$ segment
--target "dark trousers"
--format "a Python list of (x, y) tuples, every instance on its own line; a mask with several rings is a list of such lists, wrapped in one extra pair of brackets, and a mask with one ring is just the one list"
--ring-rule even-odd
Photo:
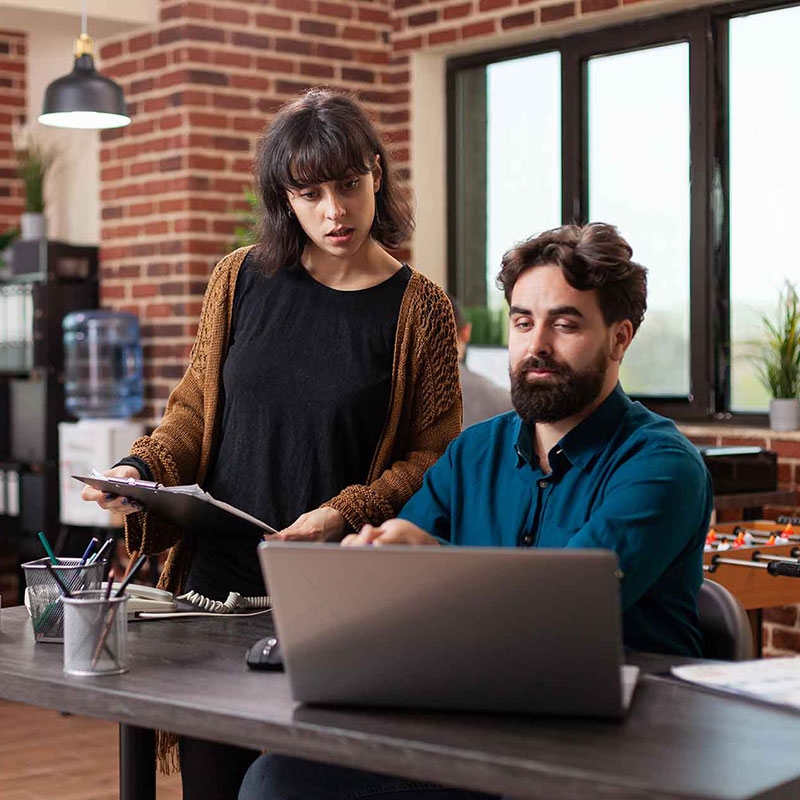
[(183, 793), (183, 800), (236, 800), (240, 786), (247, 770), (259, 755), (259, 751), (187, 737), (179, 737), (179, 747)]
[(364, 800), (377, 796), (384, 800), (500, 800), (497, 796), (454, 789), (431, 783), (416, 781), (277, 755), (262, 755), (248, 770), (239, 794), (239, 800)]

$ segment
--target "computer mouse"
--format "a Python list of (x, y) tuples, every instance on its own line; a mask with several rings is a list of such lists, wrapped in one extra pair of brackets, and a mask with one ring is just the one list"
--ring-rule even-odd
[(275, 636), (268, 636), (257, 641), (249, 647), (246, 657), (247, 666), (252, 669), (259, 670), (282, 671), (283, 667), (282, 656), (279, 642)]

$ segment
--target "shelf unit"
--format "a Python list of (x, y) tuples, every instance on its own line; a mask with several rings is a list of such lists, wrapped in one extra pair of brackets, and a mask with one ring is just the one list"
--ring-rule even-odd
[[(0, 472), (0, 494), (0, 543), (4, 552), (2, 582), (3, 593), (13, 591), (13, 576), (8, 575), (9, 550), (14, 552), (17, 563), (41, 555), (35, 537), (27, 536), (42, 529), (51, 542), (57, 541), (59, 534), (58, 423), (69, 418), (64, 407), (62, 320), (66, 314), (76, 310), (98, 308), (98, 247), (79, 247), (56, 240), (17, 242), (12, 248), (10, 272), (0, 273)], [(15, 482), (18, 486), (18, 497), (11, 498), (8, 489), (15, 490)], [(13, 473), (19, 478), (9, 481), (8, 473)]]

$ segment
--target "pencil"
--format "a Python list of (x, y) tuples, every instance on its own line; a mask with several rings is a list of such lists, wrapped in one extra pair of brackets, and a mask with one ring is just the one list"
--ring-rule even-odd
[[(36, 634), (41, 633), (46, 623), (50, 622), (50, 616), (58, 606), (58, 600), (48, 604), (45, 608), (39, 619), (35, 621), (34, 628)], [(72, 593), (53, 568), (49, 562), (45, 562), (45, 567), (58, 585), (63, 596), (72, 597)]]
[[(128, 584), (132, 581), (147, 558), (146, 554), (141, 554), (134, 560), (132, 558), (124, 575), (119, 587), (115, 593), (113, 598), (118, 598), (122, 596)], [(92, 661), (92, 668), (96, 665), (100, 652), (104, 645), (109, 634), (115, 618), (117, 610), (116, 604), (108, 613), (108, 619), (100, 636)], [(107, 593), (111, 592), (107, 587)]]
[(130, 560), (124, 573), (121, 580), (124, 581), (128, 576), (132, 570), (135, 563), (140, 556), (139, 551), (133, 551), (130, 555)]
[(115, 593), (114, 597), (120, 597), (124, 592), (128, 585), (135, 576), (143, 564), (147, 557), (144, 553), (137, 558), (135, 563), (130, 563), (119, 587)]
[(58, 565), (59, 561), (52, 550), (50, 545), (43, 531), (39, 531), (37, 535), (46, 553), (50, 560), (53, 565)]
[[(116, 608), (109, 609), (107, 604), (103, 616), (107, 616), (106, 622), (102, 630), (92, 658), (91, 666), (94, 668), (99, 657), (100, 651), (105, 648), (113, 660), (113, 654), (105, 645), (113, 621)], [(109, 571), (107, 578), (107, 582), (104, 594), (104, 600), (108, 605), (108, 602), (113, 584), (114, 576), (114, 568), (112, 567)]]

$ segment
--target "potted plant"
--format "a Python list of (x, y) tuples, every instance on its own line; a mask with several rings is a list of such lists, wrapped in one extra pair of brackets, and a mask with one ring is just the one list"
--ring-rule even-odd
[(54, 159), (54, 152), (35, 142), (32, 137), (26, 137), (26, 141), (22, 149), (17, 150), (18, 174), (23, 181), (25, 194), (25, 211), (21, 216), (20, 223), (21, 239), (26, 240), (46, 238), (46, 219), (44, 213), (44, 183), (47, 172)]
[(762, 316), (765, 337), (761, 344), (761, 354), (754, 359), (759, 379), (771, 395), (770, 408), (770, 428), (777, 431), (795, 430), (800, 428), (800, 346), (800, 300), (795, 286), (787, 280), (781, 293), (777, 318), (774, 322), (766, 316)]

